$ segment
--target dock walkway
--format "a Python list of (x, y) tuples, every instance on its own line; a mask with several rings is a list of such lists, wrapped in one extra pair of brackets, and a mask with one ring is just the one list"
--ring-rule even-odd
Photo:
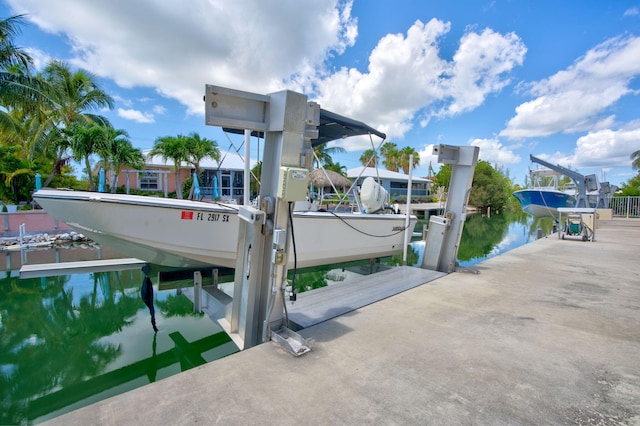
[(300, 331), (311, 343), (313, 351), (296, 359), (270, 342), (97, 403), (51, 420), (49, 424), (72, 425), (101, 424), (169, 425), (198, 424), (324, 425), (329, 424), (489, 424), (493, 425), (590, 424), (640, 424), (640, 220), (618, 219), (600, 222), (596, 242), (566, 241), (550, 236), (475, 265), (480, 274), (454, 273)]

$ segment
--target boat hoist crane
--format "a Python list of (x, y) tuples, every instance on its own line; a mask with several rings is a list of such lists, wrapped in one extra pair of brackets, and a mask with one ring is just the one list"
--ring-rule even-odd
[(530, 154), (531, 161), (546, 167), (568, 177), (573, 180), (577, 189), (575, 208), (588, 208), (590, 205), (586, 192), (598, 190), (598, 199), (595, 207), (608, 208), (608, 196), (611, 191), (610, 186), (608, 182), (598, 183), (596, 174), (584, 175), (577, 172), (559, 165), (554, 165)]

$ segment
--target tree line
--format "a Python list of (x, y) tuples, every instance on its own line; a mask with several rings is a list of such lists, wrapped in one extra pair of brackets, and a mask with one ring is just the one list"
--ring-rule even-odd
[[(25, 23), (24, 15), (14, 15), (0, 21), (0, 201), (6, 204), (28, 201), (35, 186), (36, 173), (44, 180), (43, 186), (49, 186), (96, 190), (98, 177), (92, 168), (92, 158), (97, 157), (107, 173), (110, 190), (114, 193), (118, 185), (117, 176), (124, 167), (140, 170), (144, 168), (145, 159), (140, 149), (134, 147), (126, 130), (114, 128), (107, 118), (99, 114), (102, 109), (113, 110), (114, 100), (99, 84), (96, 76), (82, 69), (73, 69), (64, 61), (52, 60), (39, 72), (34, 71), (33, 60), (27, 52), (16, 45), (15, 41)], [(177, 172), (182, 162), (189, 162), (200, 173), (199, 162), (207, 155), (219, 160), (219, 152), (216, 142), (201, 137), (196, 132), (186, 135), (160, 137), (156, 140), (150, 154), (173, 160)], [(83, 164), (86, 181), (79, 181), (72, 172), (71, 159)], [(179, 173), (176, 173), (177, 196), (182, 197)]]

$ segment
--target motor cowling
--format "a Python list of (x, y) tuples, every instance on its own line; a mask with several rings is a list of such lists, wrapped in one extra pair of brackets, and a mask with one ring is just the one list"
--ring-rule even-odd
[(360, 197), (362, 205), (366, 213), (375, 213), (384, 209), (388, 202), (388, 194), (387, 190), (377, 183), (373, 177), (367, 177), (363, 182), (360, 191)]

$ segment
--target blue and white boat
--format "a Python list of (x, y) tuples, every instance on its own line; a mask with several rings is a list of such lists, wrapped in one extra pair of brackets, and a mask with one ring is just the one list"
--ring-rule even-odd
[(557, 209), (563, 207), (573, 207), (576, 205), (575, 188), (560, 188), (558, 185), (558, 179), (561, 174), (555, 171), (547, 169), (539, 169), (530, 171), (532, 187), (514, 192), (513, 196), (517, 198), (521, 205), (523, 211), (535, 217), (557, 217), (558, 213)]

